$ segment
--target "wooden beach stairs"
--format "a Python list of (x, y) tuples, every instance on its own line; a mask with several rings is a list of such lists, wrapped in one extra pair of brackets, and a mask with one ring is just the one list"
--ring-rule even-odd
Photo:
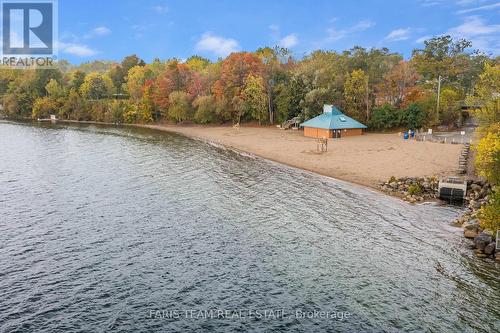
[(298, 127), (300, 124), (300, 118), (298, 117), (294, 117), (294, 118), (287, 120), (286, 121), (282, 123), (281, 128), (286, 130), (291, 128), (292, 127)]

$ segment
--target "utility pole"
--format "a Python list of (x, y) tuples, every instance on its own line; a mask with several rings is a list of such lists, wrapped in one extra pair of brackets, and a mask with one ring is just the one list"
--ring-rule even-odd
[(369, 81), (367, 77), (366, 84), (366, 117), (367, 121), (369, 121), (370, 117), (370, 113), (369, 96)]
[(438, 88), (437, 97), (436, 114), (436, 125), (438, 124), (439, 120), (439, 112), (440, 98), (441, 82), (442, 78), (440, 74), (438, 77)]

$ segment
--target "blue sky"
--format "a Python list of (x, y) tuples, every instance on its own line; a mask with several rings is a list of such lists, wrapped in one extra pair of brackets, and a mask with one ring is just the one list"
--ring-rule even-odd
[(154, 0), (59, 0), (59, 34), (60, 46), (59, 57), (77, 63), (99, 59), (118, 60), (134, 52), (147, 61), (157, 57), (163, 59), (175, 57), (181, 59), (197, 54), (213, 59), (225, 56), (232, 51), (245, 50), (252, 51), (261, 46), (281, 45), (289, 48), (298, 58), (316, 49), (343, 51), (356, 45), (367, 47), (386, 47), (409, 58), (413, 49), (422, 47), (424, 38), (444, 34), (471, 39), (474, 47), (496, 56), (500, 54), (500, 2), (489, 0), (364, 0), (352, 1), (324, 0), (308, 1), (296, 0), (254, 1), (226, 0), (200, 1)]

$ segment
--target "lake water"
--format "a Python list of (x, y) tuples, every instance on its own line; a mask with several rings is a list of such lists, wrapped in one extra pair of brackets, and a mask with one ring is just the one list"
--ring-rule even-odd
[[(367, 189), (287, 167), (176, 135), (145, 129), (17, 123), (0, 121), (0, 332), (33, 332), (258, 331), (312, 331), (389, 332), (412, 331), (452, 332), (492, 332), (500, 330), (500, 269), (498, 264), (476, 258), (458, 229), (448, 225), (461, 212), (458, 208), (428, 204), (412, 205)], [(307, 319), (300, 315), (311, 310)]]

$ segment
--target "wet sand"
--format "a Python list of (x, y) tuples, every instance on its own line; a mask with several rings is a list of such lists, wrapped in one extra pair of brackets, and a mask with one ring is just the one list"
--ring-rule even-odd
[(303, 137), (303, 131), (297, 130), (283, 130), (272, 127), (242, 127), (238, 130), (228, 126), (202, 126), (142, 125), (145, 127), (174, 132), (190, 137), (205, 140), (250, 153), (270, 160), (343, 180), (375, 188), (380, 182), (387, 181), (391, 176), (400, 177), (409, 177), (438, 176), (454, 174), (457, 168), (461, 145), (454, 145), (429, 142), (405, 141), (395, 133), (384, 134), (370, 133), (360, 136), (347, 137), (328, 140), (328, 152), (322, 154), (317, 152), (317, 139)]

